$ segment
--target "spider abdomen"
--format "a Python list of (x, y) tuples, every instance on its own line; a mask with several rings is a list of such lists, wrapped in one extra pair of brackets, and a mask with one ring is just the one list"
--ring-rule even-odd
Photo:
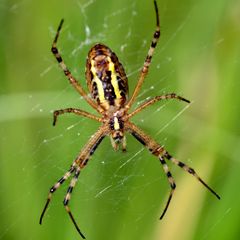
[(110, 106), (114, 106), (118, 109), (124, 106), (128, 96), (128, 81), (124, 70), (122, 65), (119, 61), (115, 53), (111, 51), (111, 49), (106, 46), (102, 44), (96, 44), (89, 51), (87, 60), (86, 65), (86, 76), (87, 84), (93, 98), (104, 110), (109, 110)]

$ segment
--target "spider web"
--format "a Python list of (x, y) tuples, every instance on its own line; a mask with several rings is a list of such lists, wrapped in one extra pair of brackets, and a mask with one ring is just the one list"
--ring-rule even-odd
[[(69, 85), (50, 53), (46, 56), (41, 56), (39, 64), (40, 70), (35, 78), (47, 86), (43, 91), (33, 90), (10, 94), (6, 91), (0, 98), (0, 108), (3, 113), (0, 119), (2, 123), (1, 136), (2, 145), (12, 141), (7, 135), (8, 131), (4, 126), (9, 123), (14, 126), (19, 123), (29, 125), (29, 133), (20, 130), (16, 132), (19, 146), (9, 153), (9, 159), (21, 161), (16, 166), (17, 170), (13, 170), (14, 180), (2, 173), (5, 178), (0, 180), (8, 183), (1, 188), (1, 195), (13, 188), (7, 199), (3, 198), (0, 215), (7, 220), (1, 224), (0, 239), (12, 239), (22, 222), (33, 222), (32, 218), (37, 218), (42, 209), (48, 189), (65, 173), (78, 153), (97, 128), (99, 124), (84, 118), (68, 115), (60, 116), (55, 129), (51, 125), (53, 111), (67, 107), (77, 107), (95, 113)], [(166, 234), (163, 227), (169, 228), (166, 222), (162, 224), (157, 221), (164, 206), (169, 188), (166, 178), (158, 161), (141, 145), (127, 134), (127, 153), (115, 152), (111, 147), (109, 138), (105, 138), (82, 173), (72, 195), (70, 206), (74, 215), (86, 234), (94, 236), (94, 226), (99, 225), (106, 229), (106, 225), (96, 219), (112, 219), (114, 231), (122, 236), (124, 231), (129, 232), (130, 239), (158, 239)], [(129, 79), (130, 95), (133, 90), (150, 44), (155, 25), (153, 4), (140, 1), (131, 1), (130, 4), (116, 3), (115, 8), (109, 4), (101, 8), (102, 14), (96, 14), (95, 19), (90, 14), (101, 6), (102, 1), (84, 1), (78, 0), (71, 3), (74, 10), (73, 16), (67, 15), (58, 44), (59, 48), (68, 67), (86, 89), (84, 75), (85, 57), (89, 48), (97, 42), (105, 43), (117, 54), (124, 67)], [(153, 58), (149, 73), (134, 106), (135, 107), (151, 97), (171, 92), (175, 92), (188, 98), (191, 87), (184, 88), (188, 82), (182, 78), (187, 76), (179, 71), (178, 59), (173, 47), (181, 37), (192, 18), (193, 11), (201, 1), (195, 1), (189, 9), (185, 4), (182, 9), (186, 15), (179, 14), (175, 24), (167, 24), (175, 10), (170, 2), (158, 3), (162, 21), (162, 36)], [(211, 132), (215, 131), (214, 127), (205, 125), (190, 114), (195, 103), (188, 105), (174, 101), (158, 103), (134, 117), (133, 122), (142, 128), (178, 158), (197, 169), (198, 165), (192, 163), (192, 152), (186, 144), (195, 125), (202, 129), (206, 128)], [(41, 239), (45, 235), (39, 231), (50, 231), (60, 238), (59, 231), (61, 227), (71, 236), (77, 237), (62, 206), (62, 200), (65, 195), (69, 181), (56, 192), (46, 214), (42, 229), (35, 227), (31, 236), (23, 235), (25, 239)], [(1, 3), (0, 8), (17, 14), (29, 5), (32, 1), (22, 1), (11, 5)], [(200, 234), (198, 238), (207, 239), (208, 234), (222, 222), (231, 209), (229, 208), (217, 222), (205, 228), (205, 232)], [(26, 206), (13, 218), (7, 217), (9, 210), (20, 208), (26, 202), (31, 205), (31, 201), (35, 201), (32, 215)], [(179, 172), (190, 181), (193, 180), (176, 168), (170, 169), (176, 177), (177, 185), (183, 187), (177, 173)], [(48, 30), (50, 40), (54, 37), (57, 22), (53, 21)], [(204, 147), (192, 138), (189, 145), (193, 148)], [(175, 200), (170, 206), (172, 214), (180, 207)], [(197, 46), (196, 52), (209, 47), (207, 42)], [(7, 159), (1, 159), (1, 169), (7, 169), (8, 164)], [(27, 70), (26, 81), (32, 80), (32, 72)], [(185, 234), (190, 240), (194, 235), (193, 230)], [(201, 214), (193, 208), (192, 215), (197, 217)], [(146, 228), (142, 237), (138, 236), (144, 225)], [(197, 220), (193, 220), (192, 229), (197, 228)], [(97, 239), (107, 239), (104, 234)], [(116, 219), (122, 219), (120, 227)], [(53, 237), (50, 233), (45, 239)], [(20, 196), (18, 188), (23, 190)], [(203, 200), (197, 202), (202, 206)], [(146, 8), (140, 7), (143, 3)]]

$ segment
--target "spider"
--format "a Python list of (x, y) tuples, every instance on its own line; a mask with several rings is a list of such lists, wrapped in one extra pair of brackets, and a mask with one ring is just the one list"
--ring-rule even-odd
[(174, 179), (166, 162), (168, 160), (192, 175), (208, 189), (213, 194), (220, 200), (220, 196), (201, 179), (194, 170), (184, 163), (175, 158), (161, 145), (130, 121), (130, 118), (149, 106), (161, 100), (170, 99), (176, 99), (190, 104), (190, 101), (174, 93), (157, 96), (148, 100), (129, 113), (129, 110), (135, 101), (137, 97), (148, 71), (155, 48), (160, 37), (160, 23), (157, 2), (154, 0), (154, 4), (156, 17), (156, 27), (149, 50), (140, 73), (138, 81), (131, 97), (128, 100), (128, 80), (125, 72), (115, 53), (108, 47), (102, 44), (96, 44), (90, 50), (86, 62), (86, 70), (85, 74), (88, 87), (92, 97), (88, 95), (66, 66), (57, 47), (57, 42), (63, 23), (63, 18), (60, 22), (51, 50), (68, 80), (76, 90), (87, 102), (92, 107), (102, 116), (100, 117), (77, 108), (68, 108), (54, 111), (53, 116), (53, 124), (55, 127), (58, 116), (67, 113), (73, 113), (99, 122), (102, 124), (80, 152), (69, 169), (50, 189), (45, 206), (40, 217), (40, 225), (47, 208), (52, 198), (53, 193), (71, 176), (72, 178), (63, 202), (64, 206), (80, 236), (85, 239), (85, 238), (75, 220), (69, 207), (69, 202), (73, 189), (75, 186), (81, 171), (86, 165), (88, 161), (102, 141), (106, 136), (110, 136), (112, 147), (117, 151), (121, 145), (122, 151), (126, 151), (126, 140), (125, 133), (128, 132), (149, 150), (149, 152), (158, 158), (167, 177), (171, 190), (165, 207), (160, 217), (161, 220), (166, 213), (176, 187)]

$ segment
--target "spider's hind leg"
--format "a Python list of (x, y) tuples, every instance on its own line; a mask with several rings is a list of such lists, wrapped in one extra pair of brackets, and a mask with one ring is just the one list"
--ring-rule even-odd
[(60, 67), (63, 71), (65, 75), (68, 79), (70, 83), (76, 90), (88, 103), (91, 106), (100, 113), (102, 112), (102, 110), (87, 94), (81, 85), (75, 78), (65, 63), (57, 47), (57, 43), (60, 33), (63, 23), (64, 22), (62, 18), (58, 27), (52, 46), (51, 50), (54, 56), (59, 64)]
[(148, 73), (149, 67), (151, 63), (152, 58), (159, 39), (160, 37), (160, 21), (158, 8), (156, 0), (154, 0), (154, 5), (156, 17), (156, 27), (152, 40), (151, 44), (146, 57), (142, 68), (140, 74), (139, 78), (132, 95), (128, 102), (126, 106), (126, 109), (130, 109), (130, 108), (134, 102), (140, 90), (145, 78)]

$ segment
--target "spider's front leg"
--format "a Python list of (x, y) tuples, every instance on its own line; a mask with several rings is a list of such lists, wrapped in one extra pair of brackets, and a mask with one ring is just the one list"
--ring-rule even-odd
[(39, 224), (42, 224), (42, 221), (48, 206), (52, 198), (53, 193), (70, 177), (75, 170), (76, 165), (75, 163), (70, 167), (69, 171), (66, 172), (54, 185), (50, 188), (46, 203), (45, 204), (45, 205), (41, 214)]
[(159, 158), (160, 162), (162, 165), (165, 173), (168, 179), (171, 189), (171, 191), (169, 195), (167, 203), (160, 217), (161, 220), (164, 216), (167, 210), (171, 200), (173, 194), (176, 187), (176, 185), (171, 173), (164, 159), (168, 159), (169, 160), (184, 170), (192, 175), (200, 182), (213, 194), (220, 200), (220, 196), (202, 180), (194, 170), (184, 163), (179, 161), (171, 156), (166, 150), (153, 139), (132, 123), (130, 122), (126, 122), (125, 124), (126, 130), (130, 133), (141, 143), (148, 148), (148, 149), (151, 153)]
[(98, 130), (90, 139), (88, 142), (83, 148), (71, 167), (69, 171), (61, 178), (59, 180), (50, 190), (47, 200), (42, 213), (40, 217), (40, 225), (41, 223), (45, 213), (48, 206), (51, 200), (52, 196), (52, 195), (63, 183), (63, 182), (73, 174), (74, 174), (67, 191), (67, 193), (65, 197), (63, 202), (64, 206), (72, 221), (76, 229), (82, 238), (86, 239), (85, 238), (77, 224), (69, 207), (69, 203), (73, 189), (75, 186), (77, 182), (81, 169), (85, 167), (88, 161), (95, 151), (101, 142), (108, 133), (108, 126), (104, 125), (102, 125)]
[(173, 195), (176, 185), (168, 166), (165, 161), (163, 156), (166, 151), (165, 151), (163, 147), (162, 147), (156, 142), (148, 136), (134, 124), (130, 122), (127, 122), (125, 125), (128, 132), (129, 132), (141, 143), (148, 148), (149, 151), (154, 155), (159, 158), (161, 164), (166, 175), (171, 188), (170, 194), (169, 195), (168, 200), (161, 216), (160, 219), (162, 219), (165, 214), (167, 210)]
[(76, 169), (75, 174), (71, 182), (66, 195), (63, 202), (64, 206), (72, 221), (76, 229), (81, 236), (81, 237), (85, 239), (84, 235), (81, 233), (80, 229), (77, 224), (69, 207), (69, 199), (70, 201), (72, 191), (75, 186), (79, 176), (81, 169), (85, 167), (88, 161), (104, 138), (108, 133), (108, 126), (102, 125), (98, 130), (91, 138), (81, 151), (80, 153), (74, 162), (78, 167)]
[(74, 176), (71, 181), (70, 186), (68, 188), (67, 193), (65, 197), (63, 202), (64, 206), (70, 217), (76, 229), (82, 238), (85, 239), (85, 237), (82, 233), (75, 220), (72, 214), (68, 205), (69, 201), (70, 200), (72, 191), (75, 186), (79, 176), (81, 168), (79, 167), (78, 167), (75, 172)]

